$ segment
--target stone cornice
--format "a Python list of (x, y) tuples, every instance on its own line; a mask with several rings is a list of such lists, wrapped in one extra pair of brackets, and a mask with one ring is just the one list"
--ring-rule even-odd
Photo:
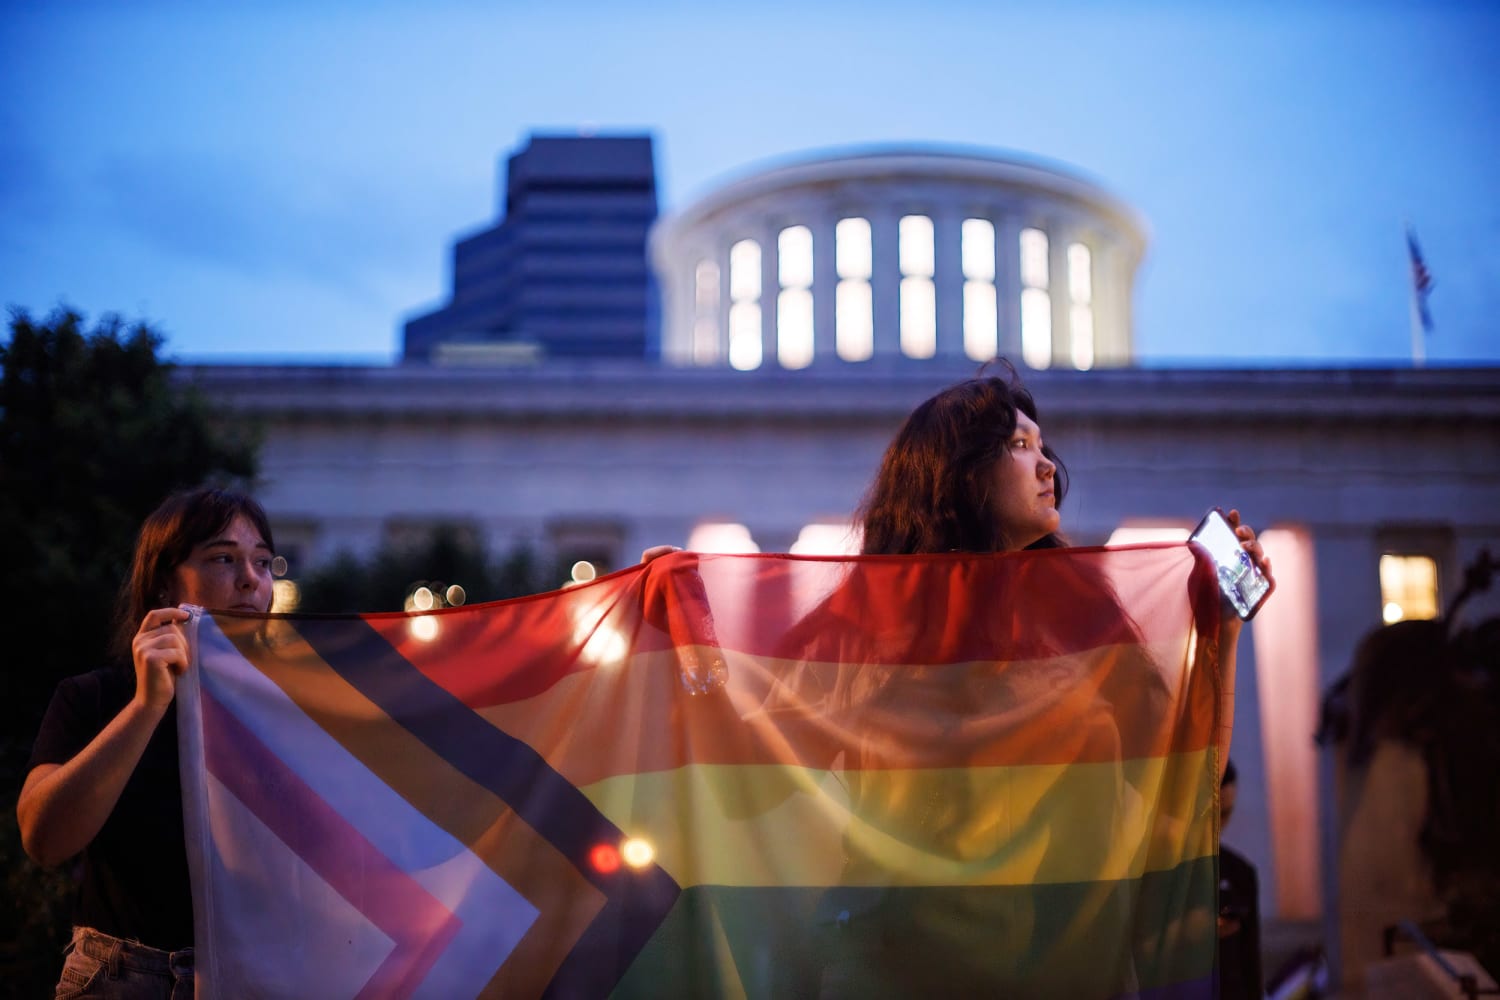
[[(635, 363), (553, 363), (527, 368), (490, 368), (200, 365), (179, 367), (178, 379), (196, 384), (212, 401), (234, 412), (282, 418), (521, 420), (533, 419), (698, 420), (775, 423), (829, 420), (840, 423), (897, 420), (934, 391), (973, 374), (973, 365), (913, 364), (815, 367), (801, 372), (674, 368)], [(1024, 377), (1049, 422), (1277, 424), (1304, 422), (1381, 425), (1474, 421), (1500, 425), (1500, 368), (1186, 369), (1116, 369), (1027, 372)]]

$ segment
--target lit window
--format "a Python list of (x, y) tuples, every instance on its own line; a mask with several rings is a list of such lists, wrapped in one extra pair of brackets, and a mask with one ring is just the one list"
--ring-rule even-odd
[(729, 347), (729, 358), (731, 366), (737, 370), (746, 371), (758, 368), (762, 362), (761, 325), (761, 313), (758, 303), (742, 302), (731, 305), (729, 321), (730, 342)]
[(998, 315), (995, 284), (987, 282), (966, 281), (963, 290), (963, 325), (965, 352), (974, 361), (988, 361), (995, 357), (998, 349), (997, 332)]
[(753, 240), (741, 240), (730, 248), (730, 279), (729, 358), (731, 366), (739, 370), (752, 370), (759, 367), (762, 362), (760, 294), (761, 296), (761, 252), (759, 244)]
[(806, 289), (787, 289), (779, 293), (777, 321), (778, 329), (778, 360), (783, 367), (790, 369), (805, 368), (813, 359), (813, 297), (811, 291)]
[(1127, 521), (1112, 532), (1105, 544), (1109, 546), (1117, 546), (1163, 542), (1184, 542), (1188, 540), (1192, 529), (1188, 526), (1165, 522), (1135, 521)]
[(835, 297), (836, 320), (835, 329), (836, 350), (839, 357), (847, 362), (868, 360), (873, 354), (873, 304), (870, 280), (872, 272), (871, 228), (869, 222), (862, 218), (847, 218), (837, 222), (835, 234), (835, 261), (838, 278)]
[(288, 613), (297, 611), (300, 604), (300, 590), (297, 584), (291, 580), (285, 578), (273, 580), (273, 590), (272, 609), (279, 613)]
[(995, 231), (992, 222), (982, 219), (965, 219), (961, 226), (961, 249), (963, 274), (966, 280), (993, 282), (995, 277)]
[(932, 278), (902, 278), (900, 286), (900, 340), (903, 354), (911, 358), (930, 358), (934, 356), (936, 344), (935, 313), (935, 292)]
[(995, 231), (992, 223), (982, 219), (965, 219), (961, 226), (961, 256), (964, 279), (963, 292), (963, 329), (965, 352), (973, 361), (986, 361), (992, 359), (998, 351), (998, 317), (995, 281)]
[(934, 235), (932, 220), (925, 216), (911, 215), (900, 218), (898, 252), (901, 273), (900, 292), (900, 339), (902, 354), (912, 358), (930, 358), (936, 353), (936, 340), (934, 270)]
[(1070, 244), (1068, 251), (1069, 273), (1069, 288), (1071, 300), (1075, 303), (1088, 304), (1092, 302), (1091, 261), (1091, 253), (1086, 245), (1079, 243)]
[(859, 554), (861, 533), (849, 522), (835, 523), (814, 523), (803, 526), (788, 553), (795, 555), (825, 555), (834, 556)]
[(811, 287), (813, 279), (813, 243), (810, 229), (805, 226), (794, 226), (782, 230), (778, 238), (778, 272), (780, 285), (784, 288), (789, 287), (806, 288)]
[(811, 288), (813, 277), (813, 243), (810, 229), (805, 226), (794, 226), (782, 230), (778, 238), (778, 278), (780, 287), (777, 304), (777, 359), (784, 368), (793, 369), (805, 368), (813, 359), (813, 299)]
[(1087, 245), (1075, 243), (1068, 247), (1068, 280), (1070, 304), (1071, 361), (1077, 370), (1087, 370), (1093, 367), (1095, 345), (1092, 296), (1091, 255)]
[(1436, 560), (1428, 556), (1414, 555), (1383, 554), (1380, 559), (1379, 570), (1384, 620), (1387, 624), (1410, 619), (1436, 619), (1439, 614), (1438, 578)]
[(700, 261), (695, 270), (695, 315), (692, 350), (694, 364), (709, 365), (719, 361), (719, 333), (720, 269), (714, 261), (706, 259)]
[(842, 279), (863, 279), (868, 281), (872, 275), (871, 227), (867, 219), (859, 218), (847, 218), (839, 221), (836, 226), (836, 265), (838, 276)]
[(1074, 367), (1079, 370), (1090, 370), (1094, 363), (1094, 346), (1093, 313), (1091, 307), (1074, 305), (1070, 309), (1071, 360)]
[(717, 323), (700, 318), (695, 320), (692, 333), (693, 355), (693, 363), (699, 365), (712, 365), (718, 358), (718, 334)]
[(1047, 234), (1039, 229), (1030, 228), (1020, 231), (1020, 252), (1021, 278), (1023, 286), (1046, 289), (1049, 285), (1048, 244)]
[(747, 239), (735, 243), (730, 249), (730, 290), (731, 300), (736, 302), (759, 299), (761, 292), (761, 253), (759, 244), (755, 241)]
[(873, 353), (873, 310), (872, 291), (869, 282), (857, 280), (841, 280), (837, 286), (836, 295), (837, 322), (836, 327), (837, 352), (840, 358), (847, 361), (861, 361), (869, 359)]
[(1028, 228), (1021, 231), (1019, 241), (1022, 292), (1021, 297), (1022, 357), (1027, 365), (1035, 369), (1049, 368), (1052, 363), (1052, 342), (1051, 299), (1049, 291), (1048, 236), (1040, 229)]
[(1022, 334), (1022, 353), (1025, 363), (1033, 369), (1042, 369), (1050, 367), (1052, 355), (1051, 338), (1051, 301), (1046, 289), (1026, 288), (1022, 290), (1021, 306)]
[(917, 276), (932, 277), (934, 273), (934, 233), (932, 220), (926, 216), (910, 215), (901, 218), (899, 224), (899, 255), (900, 269), (903, 276)]
[(744, 524), (733, 522), (705, 522), (696, 526), (688, 537), (686, 548), (691, 551), (717, 553), (745, 553), (752, 554), (760, 551), (749, 530)]

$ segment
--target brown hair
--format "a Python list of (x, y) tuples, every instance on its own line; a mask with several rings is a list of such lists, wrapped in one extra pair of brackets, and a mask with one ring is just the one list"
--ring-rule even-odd
[[(992, 471), (997, 461), (1008, 460), (1007, 445), (1016, 428), (1018, 411), (1037, 421), (1036, 403), (1007, 364), (1008, 377), (980, 376), (949, 387), (919, 405), (908, 417), (886, 451), (858, 516), (863, 526), (862, 553), (895, 554), (1002, 551), (1009, 546), (992, 508)], [(1056, 466), (1055, 501), (1060, 506), (1067, 487), (1066, 469), (1049, 445), (1042, 451)], [(1054, 532), (1027, 548), (1058, 548), (1065, 543)]]
[(170, 495), (144, 521), (137, 538), (130, 572), (118, 596), (114, 652), (128, 661), (133, 639), (146, 612), (166, 605), (173, 572), (187, 559), (194, 547), (213, 538), (227, 528), (236, 516), (244, 516), (253, 525), (267, 545), (274, 551), (274, 542), (268, 517), (259, 503), (248, 495), (208, 486)]

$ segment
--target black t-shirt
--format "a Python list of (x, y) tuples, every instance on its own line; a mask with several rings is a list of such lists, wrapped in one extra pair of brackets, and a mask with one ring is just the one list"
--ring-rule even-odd
[[(193, 945), (192, 904), (187, 864), (179, 774), (175, 701), (158, 725), (108, 819), (83, 853), (83, 880), (75, 906), (73, 923), (170, 951)], [(135, 674), (118, 668), (106, 668), (61, 681), (46, 712), (27, 769), (43, 764), (64, 764), (84, 748), (129, 703), (135, 692)]]
[(1220, 1000), (1259, 1000), (1264, 995), (1260, 951), (1260, 924), (1258, 908), (1258, 880), (1255, 867), (1239, 854), (1226, 846), (1221, 845), (1219, 854), (1220, 884), (1220, 914), (1233, 918), (1239, 925), (1232, 934), (1219, 939)]

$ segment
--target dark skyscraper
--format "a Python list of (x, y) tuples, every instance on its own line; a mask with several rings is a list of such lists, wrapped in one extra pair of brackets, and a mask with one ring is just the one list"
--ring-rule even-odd
[(644, 357), (657, 355), (655, 291), (646, 260), (646, 238), (658, 212), (651, 137), (538, 137), (508, 159), (504, 211), (500, 223), (458, 241), (453, 248), (453, 290), (449, 304), (406, 322), (403, 353), (405, 362), (523, 361), (554, 357)]

